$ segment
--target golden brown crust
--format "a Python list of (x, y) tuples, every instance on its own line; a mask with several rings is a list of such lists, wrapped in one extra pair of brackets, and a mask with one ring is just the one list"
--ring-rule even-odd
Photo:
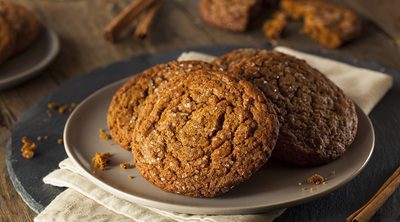
[(123, 85), (114, 95), (108, 110), (107, 121), (111, 136), (115, 142), (124, 148), (130, 150), (132, 132), (139, 112), (140, 106), (147, 97), (155, 92), (159, 86), (163, 84), (176, 75), (186, 75), (188, 72), (196, 70), (206, 70), (212, 68), (210, 64), (198, 61), (186, 61), (180, 62), (174, 61), (164, 64), (157, 65), (142, 72), (134, 76)]
[(14, 48), (13, 55), (20, 53), (33, 43), (33, 42), (37, 37), (39, 33), (41, 24), (36, 16), (30, 11), (23, 6), (12, 2), (8, 0), (0, 1), (0, 12), (6, 19), (13, 29), (16, 36), (16, 47)]
[(255, 10), (260, 7), (260, 1), (256, 0), (199, 0), (199, 6), (200, 14), (204, 21), (213, 26), (227, 30), (240, 32), (245, 31), (249, 22), (250, 18)]
[(275, 105), (281, 127), (278, 141), (273, 154), (275, 158), (299, 165), (320, 165), (337, 159), (344, 153), (353, 141), (356, 135), (358, 119), (355, 110), (355, 106), (351, 99), (346, 96), (342, 90), (317, 70), (308, 65), (305, 61), (296, 58), (279, 52), (270, 52), (263, 50), (243, 49), (231, 52), (216, 59), (213, 63), (228, 71), (231, 75), (240, 76), (251, 82), (263, 91), (264, 95)]
[(165, 85), (157, 92), (147, 98), (139, 115), (138, 121), (133, 134), (135, 141), (133, 148), (136, 167), (142, 176), (158, 187), (165, 191), (179, 193), (185, 195), (199, 197), (212, 197), (227, 192), (239, 183), (246, 180), (265, 163), (270, 156), (277, 138), (279, 126), (276, 115), (269, 102), (258, 89), (248, 82), (227, 76), (224, 72), (216, 70), (196, 71), (188, 75), (182, 75), (175, 78)]

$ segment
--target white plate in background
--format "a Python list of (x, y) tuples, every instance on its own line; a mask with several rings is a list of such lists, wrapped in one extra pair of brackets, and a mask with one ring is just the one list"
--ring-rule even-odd
[(19, 54), (5, 61), (0, 66), (0, 90), (8, 88), (23, 82), (33, 77), (46, 67), (55, 58), (59, 51), (59, 41), (57, 36), (55, 32), (47, 27), (43, 27), (40, 31), (39, 35), (35, 41), (26, 50)]

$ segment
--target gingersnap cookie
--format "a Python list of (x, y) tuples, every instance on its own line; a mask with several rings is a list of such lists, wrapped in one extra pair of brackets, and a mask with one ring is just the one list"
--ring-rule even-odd
[(246, 30), (248, 24), (250, 19), (257, 11), (260, 7), (262, 1), (256, 0), (199, 0), (199, 6), (200, 14), (204, 21), (213, 26), (227, 30), (241, 32)]
[(314, 40), (323, 46), (329, 48), (336, 48), (345, 43), (357, 37), (361, 34), (361, 21), (355, 12), (349, 9), (328, 2), (317, 0), (282, 0), (281, 5), (282, 9), (291, 17), (294, 19), (303, 19), (304, 23), (302, 31), (310, 36)]
[(7, 21), (13, 30), (15, 34), (16, 39), (16, 43), (12, 55), (15, 55), (23, 51), (31, 45), (37, 37), (39, 33), (41, 25), (37, 17), (30, 11), (22, 5), (16, 4), (11, 1), (7, 0), (2, 0), (0, 3), (0, 13)]
[(343, 91), (321, 73), (309, 65), (303, 60), (275, 51), (269, 52), (264, 50), (244, 49), (231, 52), (216, 59), (213, 63), (223, 68), (232, 75), (240, 76), (251, 82), (263, 91), (264, 95), (274, 104), (280, 123), (280, 132), (276, 147), (272, 155), (276, 158), (293, 164), (313, 166), (328, 163), (340, 157), (347, 149), (353, 141), (356, 135), (358, 121), (353, 101), (343, 93)]
[(14, 34), (12, 29), (5, 18), (0, 14), (0, 64), (6, 60), (12, 53), (14, 48), (14, 40), (15, 42)]
[(270, 156), (276, 142), (279, 126), (276, 115), (270, 103), (256, 87), (244, 80), (230, 77), (220, 70), (199, 70), (186, 75), (182, 75), (162, 86), (160, 90), (147, 98), (139, 114), (138, 120), (133, 135), (134, 141), (133, 150), (136, 167), (143, 177), (164, 191), (197, 197), (213, 197), (228, 191), (241, 182), (245, 181), (265, 163)]
[(132, 139), (132, 133), (138, 114), (138, 110), (145, 99), (156, 91), (159, 86), (174, 76), (179, 75), (185, 75), (191, 71), (200, 70), (206, 70), (212, 68), (211, 64), (198, 61), (185, 61), (181, 62), (173, 61), (168, 63), (157, 65), (146, 70), (134, 76), (117, 91), (113, 97), (107, 115), (107, 121), (111, 136), (115, 142), (124, 148), (130, 150)]

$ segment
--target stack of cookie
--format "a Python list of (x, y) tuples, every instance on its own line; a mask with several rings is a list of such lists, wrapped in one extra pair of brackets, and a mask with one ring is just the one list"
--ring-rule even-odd
[(213, 197), (228, 191), (238, 184), (248, 179), (265, 164), (271, 155), (276, 158), (293, 164), (310, 166), (324, 164), (339, 158), (351, 144), (356, 134), (357, 118), (353, 102), (336, 86), (319, 72), (302, 60), (281, 53), (252, 49), (240, 49), (217, 58), (211, 64), (199, 61), (171, 62), (155, 66), (134, 76), (116, 92), (110, 105), (107, 120), (111, 135), (116, 142), (126, 149), (132, 149), (137, 169), (144, 178), (163, 190), (198, 197)]
[(39, 21), (35, 15), (23, 6), (14, 3), (8, 0), (0, 0), (0, 64), (9, 58), (16, 55), (20, 53), (30, 46), (38, 36), (41, 26)]

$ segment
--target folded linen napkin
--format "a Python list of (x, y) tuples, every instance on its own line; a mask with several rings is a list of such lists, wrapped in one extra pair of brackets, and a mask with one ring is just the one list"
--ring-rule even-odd
[(71, 160), (67, 158), (59, 164), (60, 168), (52, 172), (43, 179), (44, 183), (60, 187), (67, 187), (69, 188), (58, 196), (52, 201), (48, 207), (34, 219), (39, 222), (46, 221), (91, 221), (94, 219), (102, 221), (157, 221), (200, 221), (211, 222), (260, 221), (271, 221), (282, 213), (282, 209), (264, 214), (244, 215), (207, 215), (192, 215), (175, 213), (142, 206), (119, 198), (101, 189), (81, 175), (80, 169), (74, 165)]
[[(35, 219), (36, 222), (49, 221), (208, 221), (212, 222), (217, 221), (264, 221), (268, 222), (273, 220), (281, 214), (284, 210), (279, 210), (263, 214), (245, 215), (194, 215), (182, 214), (164, 211), (135, 204), (116, 197), (93, 184), (80, 173), (79, 168), (75, 166), (71, 160), (67, 159), (60, 163), (60, 168), (52, 172), (43, 179), (44, 183), (61, 187), (68, 187), (68, 189), (55, 198)], [(343, 63), (296, 51), (294, 50), (282, 47), (277, 47), (276, 50), (304, 59), (310, 64), (318, 69), (334, 82), (361, 107), (364, 112), (369, 113), (390, 88), (393, 81), (391, 76), (378, 72), (360, 68)], [(194, 52), (188, 52), (181, 55), (177, 60), (197, 60), (210, 61), (215, 57), (205, 54)]]

